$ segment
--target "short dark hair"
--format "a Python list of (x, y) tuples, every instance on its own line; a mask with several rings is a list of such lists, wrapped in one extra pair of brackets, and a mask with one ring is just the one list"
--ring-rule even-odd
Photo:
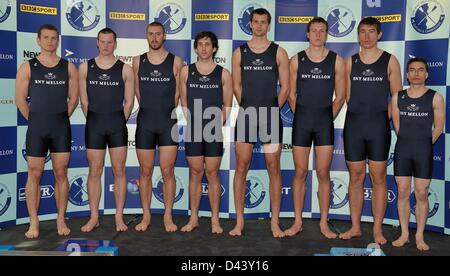
[(218, 43), (218, 39), (215, 33), (208, 31), (204, 31), (197, 34), (194, 41), (194, 49), (197, 49), (199, 40), (204, 38), (208, 38), (211, 40), (213, 48), (215, 48), (217, 49), (215, 53), (213, 53), (213, 59), (217, 53), (217, 51), (219, 48)]
[(320, 17), (314, 17), (309, 23), (308, 21), (307, 28), (307, 32), (310, 32), (310, 28), (312, 24), (316, 23), (320, 23), (325, 24), (327, 33), (328, 31), (329, 26), (328, 23), (324, 18)]
[(408, 60), (410, 61), (407, 62), (407, 66), (406, 68), (408, 72), (409, 70), (409, 68), (412, 63), (417, 62), (423, 63), (425, 66), (426, 71), (427, 73), (429, 69), (428, 64), (426, 60), (426, 59), (419, 57), (415, 57)]
[(37, 32), (38, 39), (39, 38), (41, 37), (42, 30), (48, 30), (55, 31), (58, 35), (59, 38), (59, 33), (57, 28), (53, 25), (49, 24), (43, 24), (45, 25), (40, 26)]
[(359, 33), (361, 26), (364, 25), (375, 26), (376, 29), (378, 34), (381, 32), (381, 23), (377, 18), (373, 17), (367, 17), (363, 19), (362, 19), (359, 24), (358, 27), (358, 33)]
[(268, 10), (264, 8), (259, 8), (254, 10), (253, 10), (250, 15), (250, 23), (253, 19), (254, 14), (263, 15), (267, 15), (269, 25), (271, 22), (271, 16)]
[(162, 28), (164, 35), (165, 33), (165, 29), (163, 24), (157, 21), (153, 21), (155, 22), (150, 22), (152, 23), (148, 24), (147, 29), (147, 31), (149, 27), (152, 26), (157, 26)]
[(98, 32), (97, 39), (99, 39), (100, 34), (113, 34), (114, 40), (115, 41), (117, 40), (117, 36), (115, 32), (115, 31), (110, 28), (104, 28), (102, 29)]

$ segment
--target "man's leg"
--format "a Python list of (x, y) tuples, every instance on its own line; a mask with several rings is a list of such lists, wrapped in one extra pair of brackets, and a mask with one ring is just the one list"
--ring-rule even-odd
[(190, 205), (191, 211), (191, 215), (188, 223), (180, 229), (183, 232), (190, 232), (195, 229), (198, 225), (198, 214), (200, 201), (202, 193), (201, 184), (202, 179), (204, 171), (204, 156), (191, 156), (187, 158), (190, 170), (189, 193)]
[(426, 222), (428, 217), (429, 209), (428, 192), (429, 194), (430, 179), (414, 178), (414, 189), (416, 200), (416, 220), (417, 224), (416, 239), (416, 245), (418, 250), (423, 251), (427, 251), (431, 248), (425, 243), (424, 237), (424, 233)]
[(329, 229), (328, 222), (328, 218), (330, 202), (331, 187), (330, 178), (330, 170), (331, 162), (333, 154), (333, 146), (315, 146), (316, 160), (316, 168), (317, 176), (319, 184), (319, 203), (321, 216), (320, 221), (320, 228), (321, 232), (326, 238), (331, 239), (335, 239), (338, 235)]
[(70, 234), (70, 230), (67, 226), (65, 222), (65, 213), (67, 208), (68, 200), (69, 185), (67, 177), (67, 170), (70, 157), (70, 152), (63, 153), (52, 153), (51, 156), (53, 169), (55, 180), (55, 196), (57, 207), (58, 214), (57, 217), (57, 229), (58, 235), (66, 236)]
[(281, 145), (279, 144), (266, 144), (264, 146), (265, 158), (270, 184), (269, 183), (270, 188), (271, 210), (272, 214), (271, 223), (271, 230), (274, 238), (281, 238), (285, 236), (285, 232), (280, 229), (279, 224), (279, 217), (281, 205), (282, 180), (280, 167)]
[(106, 151), (102, 149), (87, 149), (87, 158), (89, 163), (88, 186), (88, 193), (90, 210), (91, 214), (88, 223), (81, 228), (81, 232), (89, 232), (98, 227), (99, 225), (99, 206), (101, 195), (101, 177), (103, 170), (104, 164), (104, 160)]
[(306, 189), (306, 178), (308, 173), (308, 169), (309, 157), (311, 148), (307, 147), (293, 146), (293, 153), (295, 168), (295, 175), (292, 184), (293, 204), (294, 202), (295, 217), (294, 224), (288, 229), (284, 232), (288, 236), (293, 236), (302, 231), (302, 212), (304, 204), (304, 200)]
[(360, 237), (362, 233), (360, 224), (363, 207), (364, 199), (364, 193), (363, 188), (364, 180), (366, 173), (366, 161), (347, 161), (348, 168), (350, 177), (349, 190), (349, 197), (350, 211), (352, 222), (352, 227), (346, 232), (339, 235), (340, 239), (347, 240), (351, 239), (355, 237)]
[(143, 211), (143, 219), (135, 228), (136, 231), (146, 231), (150, 225), (151, 221), (151, 216), (150, 209), (151, 205), (152, 187), (152, 177), (154, 165), (154, 158), (155, 150), (137, 149), (136, 151), (140, 167), (139, 188), (141, 203)]
[(123, 147), (119, 147), (109, 148), (109, 150), (111, 161), (112, 169), (114, 177), (114, 191), (116, 207), (115, 221), (116, 223), (116, 231), (121, 232), (126, 231), (128, 228), (123, 220), (123, 211), (125, 203), (126, 197), (126, 187), (127, 183), (125, 171), (125, 166), (127, 154), (127, 146)]
[(172, 217), (172, 212), (173, 208), (176, 189), (176, 181), (174, 173), (174, 168), (176, 160), (178, 147), (176, 146), (165, 146), (159, 147), (160, 159), (160, 164), (161, 172), (163, 179), (163, 184), (164, 204), (165, 208), (164, 215), (164, 224), (166, 232), (173, 232), (177, 231), (178, 227), (174, 223)]
[(236, 212), (236, 224), (234, 228), (229, 232), (229, 235), (234, 236), (241, 236), (244, 226), (244, 206), (246, 186), (246, 179), (253, 152), (253, 144), (247, 143), (237, 142), (235, 143), (236, 167), (233, 186), (234, 192), (234, 200)]
[(387, 206), (387, 194), (386, 171), (386, 161), (375, 161), (369, 160), (369, 171), (372, 182), (373, 191), (372, 204), (372, 210), (374, 219), (373, 234), (374, 238), (374, 242), (383, 245), (387, 243), (387, 241), (383, 235), (382, 226), (383, 221)]
[(26, 238), (33, 239), (38, 238), (39, 234), (39, 225), (38, 212), (40, 199), (41, 195), (40, 188), (40, 181), (42, 173), (44, 169), (45, 162), (45, 158), (39, 157), (35, 157), (27, 156), (28, 172), (28, 176), (26, 185), (25, 189), (26, 199), (26, 203), (29, 215), (30, 221), (30, 225), (28, 230), (25, 234)]
[(218, 173), (221, 163), (222, 157), (206, 157), (205, 160), (206, 174), (208, 181), (208, 193), (211, 209), (211, 225), (213, 234), (222, 234), (223, 230), (220, 225), (219, 218), (219, 210), (221, 195), (221, 186), (220, 179)]
[(404, 177), (397, 176), (399, 177), (395, 177), (397, 183), (398, 189), (398, 213), (401, 229), (401, 236), (391, 244), (396, 247), (401, 247), (405, 245), (405, 244), (409, 242), (409, 231), (410, 209), (411, 182), (411, 177), (408, 176)]

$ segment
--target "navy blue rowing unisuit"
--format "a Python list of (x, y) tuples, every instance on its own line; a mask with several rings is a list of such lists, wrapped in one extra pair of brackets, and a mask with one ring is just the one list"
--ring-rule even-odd
[(330, 51), (324, 60), (318, 63), (310, 60), (304, 50), (298, 54), (297, 89), (297, 97), (292, 136), (292, 142), (293, 146), (310, 147), (313, 141), (315, 146), (325, 146), (334, 144), (334, 129), (332, 105), (333, 103), (333, 96), (335, 88), (335, 79), (336, 53)]
[(431, 179), (432, 173), (433, 157), (432, 132), (434, 119), (433, 104), (433, 99), (436, 92), (430, 89), (418, 98), (412, 98), (408, 96), (407, 90), (399, 91), (397, 104), (400, 114), (400, 120), (398, 138), (395, 149), (394, 166), (394, 172), (395, 176), (412, 176), (425, 179)]
[(383, 161), (387, 160), (390, 147), (391, 137), (391, 133), (388, 114), (388, 97), (390, 93), (390, 88), (388, 76), (388, 66), (391, 54), (383, 52), (379, 59), (371, 64), (364, 64), (358, 54), (352, 55), (351, 84), (351, 93), (345, 121), (344, 134), (344, 144), (346, 161), (362, 161), (368, 159), (374, 161)]
[[(212, 72), (207, 75), (200, 74), (195, 63), (189, 66), (188, 77), (186, 84), (187, 88), (187, 104), (190, 114), (188, 121), (188, 129), (186, 135), (190, 141), (186, 141), (185, 145), (186, 149), (186, 156), (222, 157), (223, 153), (222, 121), (221, 112), (223, 105), (223, 94), (222, 75), (223, 67), (217, 64)], [(210, 107), (215, 107), (217, 112), (210, 116), (204, 111)], [(206, 134), (211, 134), (211, 138), (205, 138)], [(197, 108), (201, 105), (201, 109)], [(203, 117), (198, 118), (199, 115)], [(212, 139), (217, 137), (219, 139)]]
[(61, 152), (71, 152), (71, 132), (67, 106), (69, 83), (68, 63), (65, 59), (60, 59), (57, 65), (51, 68), (44, 66), (36, 57), (29, 61), (31, 76), (28, 89), (30, 100), (30, 109), (28, 121), (28, 127), (26, 135), (26, 148), (27, 156), (38, 157), (45, 157), (49, 149), (51, 153)]
[(154, 149), (163, 146), (176, 146), (178, 143), (177, 130), (172, 134), (173, 127), (177, 125), (177, 120), (170, 117), (175, 107), (176, 79), (173, 70), (175, 56), (169, 52), (163, 63), (156, 65), (151, 63), (146, 52), (140, 56), (140, 60), (138, 76), (139, 80), (140, 102), (140, 107), (137, 120), (136, 141), (136, 148), (141, 149)]
[(106, 149), (107, 145), (110, 148), (127, 146), (128, 140), (128, 134), (126, 125), (126, 121), (123, 109), (124, 94), (125, 86), (122, 73), (124, 65), (123, 61), (117, 60), (111, 68), (107, 69), (101, 69), (96, 63), (94, 58), (88, 61), (87, 81), (88, 109), (85, 136), (86, 147), (89, 149)]
[(279, 45), (272, 42), (266, 51), (262, 53), (254, 53), (246, 43), (240, 47), (241, 57), (241, 69), (242, 91), (239, 114), (236, 124), (235, 137), (237, 142), (249, 143), (256, 144), (258, 136), (263, 144), (275, 144), (282, 143), (282, 133), (283, 129), (279, 112), (277, 89), (278, 87), (278, 67), (276, 58)]

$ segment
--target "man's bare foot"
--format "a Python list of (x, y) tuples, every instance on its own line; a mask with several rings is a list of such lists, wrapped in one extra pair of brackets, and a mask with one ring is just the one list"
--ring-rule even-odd
[(184, 226), (181, 229), (182, 232), (190, 232), (192, 231), (199, 226), (198, 221), (198, 219), (190, 219), (188, 223)]
[(84, 225), (81, 229), (82, 232), (88, 233), (95, 229), (99, 227), (99, 223), (98, 218), (90, 218), (87, 224)]
[(424, 238), (424, 237), (420, 235), (416, 235), (416, 246), (419, 251), (426, 251), (430, 250), (430, 247), (425, 243)]
[(238, 222), (240, 223), (236, 223), (235, 227), (231, 230), (229, 231), (229, 235), (231, 236), (238, 237), (236, 236), (241, 236), (243, 231), (244, 225), (245, 224)]
[(403, 247), (406, 243), (407, 245), (410, 241), (409, 240), (409, 236), (407, 235), (401, 235), (398, 239), (392, 242), (392, 245), (395, 247)]
[(63, 236), (67, 236), (69, 235), (71, 231), (67, 226), (65, 222), (64, 218), (61, 220), (57, 219), (57, 231), (58, 235)]
[(164, 224), (166, 232), (176, 232), (178, 229), (177, 225), (173, 222), (171, 215), (169, 216), (164, 216)]
[(386, 238), (384, 237), (382, 232), (380, 231), (378, 232), (374, 232), (373, 235), (375, 244), (376, 243), (380, 245), (385, 245), (387, 242)]
[(302, 226), (302, 221), (297, 221), (299, 222), (294, 222), (294, 224), (288, 229), (284, 231), (285, 235), (289, 237), (295, 236), (296, 235), (303, 231)]
[(320, 230), (323, 236), (324, 236), (328, 239), (336, 239), (338, 235), (329, 228), (328, 223), (328, 222), (324, 221), (326, 222), (320, 223)]
[(139, 232), (143, 232), (147, 230), (150, 225), (151, 217), (147, 215), (144, 215), (141, 221), (138, 225), (135, 226), (135, 230)]
[(361, 237), (362, 233), (360, 229), (361, 228), (354, 228), (352, 227), (351, 229), (344, 233), (341, 233), (339, 236), (340, 239), (345, 240), (349, 240), (353, 238), (360, 237)]
[(123, 220), (123, 216), (121, 215), (117, 215), (115, 216), (116, 230), (118, 232), (123, 232), (127, 231), (128, 228), (126, 224), (125, 224)]
[(219, 220), (215, 220), (211, 222), (212, 232), (212, 234), (222, 234), (223, 232), (223, 230), (221, 226), (220, 225)]
[(277, 222), (272, 222), (271, 225), (271, 230), (274, 238), (281, 238), (285, 237), (285, 235), (284, 231), (282, 231)]
[(25, 236), (29, 239), (37, 239), (39, 236), (39, 223), (30, 222), (30, 225), (28, 230), (25, 234)]

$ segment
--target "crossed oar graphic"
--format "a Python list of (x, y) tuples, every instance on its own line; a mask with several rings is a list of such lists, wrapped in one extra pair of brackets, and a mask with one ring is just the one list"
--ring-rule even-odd
[(91, 9), (92, 7), (92, 5), (89, 5), (87, 9), (84, 11), (80, 10), (76, 5), (75, 8), (82, 13), (80, 14), (82, 15), (80, 15), (73, 21), (74, 23), (80, 19), (82, 17), (86, 18), (91, 24), (93, 23), (85, 13)]
[(428, 13), (424, 11), (422, 7), (419, 8), (419, 12), (420, 11), (426, 15), (419, 21), (418, 25), (419, 25), (427, 18), (431, 20), (435, 25), (436, 23), (430, 16), (430, 14), (434, 12), (437, 8), (437, 6), (434, 6), (432, 10)]
[(84, 185), (83, 184), (79, 186), (80, 188), (80, 190), (72, 197), (76, 198), (79, 194), (83, 192), (86, 193), (88, 192), (85, 190), (85, 188), (87, 185), (88, 184)]
[(176, 9), (174, 13), (173, 14), (173, 15), (171, 15), (165, 10), (167, 9), (163, 9), (162, 12), (169, 17), (164, 21), (165, 22), (161, 24), (165, 25), (169, 20), (172, 20), (177, 26), (178, 27), (180, 26), (173, 17), (173, 16), (174, 15), (176, 15), (179, 11), (179, 9)]
[(347, 30), (349, 28), (340, 20), (342, 19), (348, 15), (348, 14), (347, 10), (343, 15), (342, 17), (339, 17), (334, 14), (334, 11), (332, 11), (331, 14), (332, 16), (338, 20), (339, 21), (337, 21), (329, 28), (331, 29), (337, 24), (339, 23), (343, 25)]
[(341, 202), (342, 200), (342, 199), (336, 192), (336, 190), (338, 190), (344, 185), (340, 184), (339, 185), (335, 190), (334, 188), (332, 192), (333, 194), (333, 195), (337, 197)]
[[(247, 28), (251, 22), (250, 19), (249, 21), (245, 26), (245, 28)], [(247, 9), (245, 12), (249, 15), (252, 13)]]
[(250, 194), (257, 199), (258, 197), (253, 193), (253, 189), (257, 187), (259, 184), (260, 183), (255, 183), (253, 187), (249, 188), (247, 194), (246, 192), (246, 196)]

